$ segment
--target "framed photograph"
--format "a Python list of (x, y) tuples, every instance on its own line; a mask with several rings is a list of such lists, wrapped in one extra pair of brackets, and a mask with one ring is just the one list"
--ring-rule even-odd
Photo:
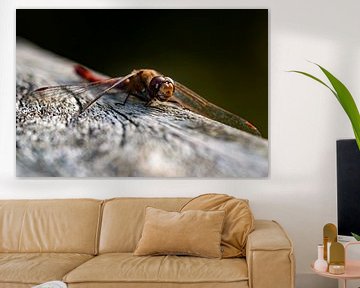
[(185, 9), (181, 10), (159, 9), (53, 9), (17, 9), (16, 16), (17, 48), (16, 53), (16, 133), (17, 177), (224, 177), (252, 178), (267, 177), (269, 172), (268, 123), (268, 9)]

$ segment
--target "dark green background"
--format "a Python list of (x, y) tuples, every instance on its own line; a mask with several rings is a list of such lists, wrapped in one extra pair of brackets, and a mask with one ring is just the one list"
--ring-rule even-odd
[(268, 138), (268, 13), (267, 9), (245, 10), (169, 10), (158, 9), (154, 10), (40, 10), (18, 9), (16, 24), (17, 35), (27, 39), (47, 49), (83, 64), (91, 68), (113, 77), (124, 75), (137, 68), (152, 68), (180, 82), (212, 102), (248, 120), (258, 128), (264, 137)]

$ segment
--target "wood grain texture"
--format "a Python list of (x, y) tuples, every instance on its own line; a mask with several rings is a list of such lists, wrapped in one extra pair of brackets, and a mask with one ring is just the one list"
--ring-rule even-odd
[[(118, 105), (123, 99), (123, 95), (106, 95), (80, 116), (76, 116), (79, 106), (72, 95), (55, 96), (50, 100), (32, 96), (30, 92), (39, 87), (66, 84), (76, 84), (82, 81), (73, 71), (73, 62), (43, 50), (27, 42), (18, 40), (17, 46), (16, 121), (17, 176), (108, 177), (125, 177), (129, 176), (154, 177), (266, 177), (268, 173), (268, 144), (266, 140), (206, 118), (169, 103), (157, 103), (149, 107), (134, 97), (130, 97), (125, 106)], [(129, 72), (135, 67), (129, 67)]]

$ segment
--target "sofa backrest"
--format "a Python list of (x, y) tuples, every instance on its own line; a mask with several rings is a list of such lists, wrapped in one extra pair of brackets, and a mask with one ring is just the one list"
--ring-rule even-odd
[(170, 211), (179, 211), (184, 204), (188, 202), (191, 198), (118, 198), (104, 201), (102, 221), (100, 232), (99, 253), (133, 252), (141, 236), (144, 220), (145, 212), (145, 208), (149, 206)]
[(67, 199), (65, 200), (0, 200), (0, 252), (27, 252), (31, 253), (42, 252), (53, 252), (72, 253), (97, 254), (98, 233), (101, 216), (101, 208), (103, 201), (88, 199)]

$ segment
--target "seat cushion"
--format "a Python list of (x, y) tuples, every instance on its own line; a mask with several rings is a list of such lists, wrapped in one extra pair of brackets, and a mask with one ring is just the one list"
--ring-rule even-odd
[[(149, 285), (153, 284), (157, 287), (168, 287), (168, 285), (162, 286), (164, 283), (173, 284), (181, 284), (185, 283), (194, 284), (194, 287), (218, 287), (216, 286), (211, 286), (211, 283), (218, 284), (237, 283), (237, 287), (244, 287), (238, 283), (240, 282), (247, 287), (248, 277), (247, 266), (245, 260), (240, 258), (228, 259), (210, 259), (197, 257), (183, 256), (134, 256), (130, 253), (111, 253), (98, 256), (78, 267), (64, 277), (64, 281), (70, 284), (83, 283), (87, 283), (83, 287), (103, 282), (107, 282), (112, 288), (111, 283), (123, 283), (127, 288), (126, 284), (143, 283), (144, 287), (154, 287)], [(208, 285), (202, 286), (202, 283)], [(130, 285), (128, 287), (136, 287)]]
[(61, 280), (65, 274), (92, 258), (93, 256), (85, 254), (59, 253), (0, 253), (0, 286), (5, 283), (30, 284), (38, 284), (53, 280)]

